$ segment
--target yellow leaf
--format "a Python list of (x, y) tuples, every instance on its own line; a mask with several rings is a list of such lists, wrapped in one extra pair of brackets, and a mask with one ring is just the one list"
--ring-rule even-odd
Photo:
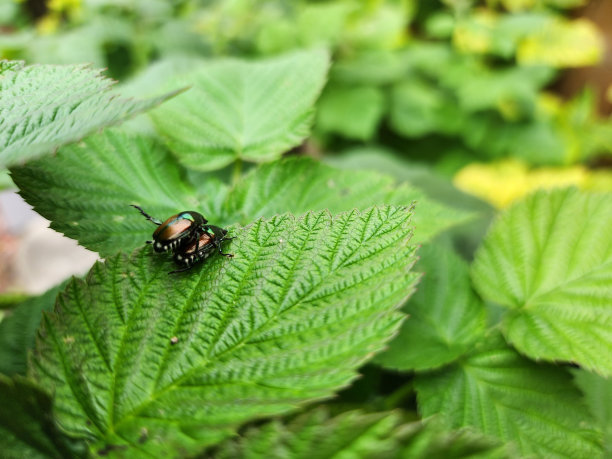
[(50, 11), (57, 12), (69, 12), (80, 9), (81, 5), (81, 0), (48, 0), (47, 6)]
[(453, 37), (453, 45), (461, 52), (483, 54), (489, 52), (492, 46), (492, 39), (498, 20), (497, 16), (491, 10), (476, 10), (472, 16), (458, 23), (454, 30)]
[(532, 8), (536, 4), (536, 0), (502, 0), (501, 2), (506, 9), (512, 12), (524, 11)]
[(59, 26), (60, 22), (60, 15), (55, 13), (49, 13), (41, 18), (36, 25), (37, 32), (41, 35), (50, 35), (56, 32)]
[[(559, 168), (550, 167), (530, 169), (525, 163), (515, 159), (509, 159), (487, 164), (473, 163), (463, 168), (454, 176), (453, 183), (458, 189), (477, 196), (498, 208), (505, 208), (514, 201), (537, 189), (544, 188), (564, 187), (574, 185), (584, 188), (601, 190), (605, 188), (606, 177), (596, 177), (582, 166)], [(612, 190), (612, 176), (608, 175), (608, 185)]]
[(555, 67), (572, 67), (592, 65), (598, 63), (603, 54), (603, 42), (599, 30), (591, 21), (584, 19), (570, 21), (558, 19), (551, 21), (535, 33), (522, 40), (519, 44), (517, 52), (517, 60), (521, 64), (549, 65)]
[(583, 187), (585, 190), (601, 192), (612, 192), (612, 171), (604, 170), (597, 170), (589, 174), (585, 182)]

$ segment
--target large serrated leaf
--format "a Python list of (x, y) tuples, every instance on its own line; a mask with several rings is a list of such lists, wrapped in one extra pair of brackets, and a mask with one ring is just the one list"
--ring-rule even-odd
[(420, 192), (405, 185), (396, 187), (392, 178), (375, 173), (338, 170), (306, 158), (293, 158), (258, 167), (228, 193), (227, 187), (215, 178), (201, 179), (192, 187), (181, 176), (181, 170), (164, 149), (143, 137), (130, 136), (115, 130), (107, 130), (101, 134), (86, 138), (82, 143), (62, 148), (54, 158), (42, 158), (11, 170), (12, 176), (25, 200), (38, 212), (51, 221), (52, 228), (78, 240), (80, 244), (105, 256), (120, 251), (133, 250), (149, 239), (155, 227), (143, 219), (129, 204), (138, 204), (153, 216), (164, 219), (182, 210), (196, 210), (206, 216), (211, 223), (222, 226), (238, 223), (246, 224), (261, 216), (269, 217), (286, 212), (299, 214), (312, 210), (327, 209), (334, 213), (377, 205), (409, 205), (416, 199), (417, 211), (414, 219), (417, 240), (427, 240), (444, 229), (470, 218), (470, 214), (449, 208), (427, 198)]
[(603, 374), (612, 375), (612, 231), (612, 195), (582, 193), (575, 189), (538, 192), (512, 207), (494, 224), (478, 252), (473, 266), (472, 275), (476, 287), (483, 297), (510, 309), (504, 320), (504, 334), (517, 349), (535, 359), (561, 360), (574, 362)]
[(24, 67), (22, 62), (0, 61), (0, 168), (21, 164), (46, 153), (50, 153), (60, 146), (77, 140), (103, 127), (120, 122), (133, 115), (149, 109), (178, 93), (175, 91), (153, 99), (139, 100), (122, 99), (109, 92), (114, 82), (102, 76), (100, 71), (84, 65), (59, 66), (49, 65), (37, 65)]
[(599, 436), (595, 431), (580, 394), (572, 384), (570, 375), (561, 369), (543, 364), (538, 365), (522, 357), (506, 345), (500, 337), (494, 337), (487, 345), (477, 350), (467, 358), (441, 371), (418, 376), (415, 384), (421, 413), (425, 416), (441, 413), (452, 427), (473, 426), (484, 433), (516, 444), (522, 456), (551, 457), (595, 457), (601, 454)]
[(425, 274), (416, 293), (402, 309), (410, 316), (409, 320), (405, 321), (400, 332), (389, 345), (389, 349), (377, 357), (376, 361), (385, 367), (402, 370), (423, 370), (435, 368), (451, 362), (472, 349), (474, 344), (485, 335), (485, 308), (481, 301), (472, 290), (467, 264), (449, 249), (434, 245), (427, 245), (419, 250), (420, 260), (415, 269)]
[(189, 92), (154, 111), (151, 115), (158, 131), (167, 138), (170, 146), (182, 163), (194, 169), (205, 171), (219, 169), (238, 159), (259, 162), (276, 159), (284, 152), (297, 145), (308, 135), (313, 116), (313, 105), (325, 82), (329, 61), (328, 53), (323, 50), (297, 52), (272, 59), (257, 61), (226, 60), (204, 64), (197, 70), (172, 80), (176, 84), (193, 86)]
[(53, 419), (51, 397), (30, 381), (21, 377), (9, 378), (0, 373), (0, 456), (7, 459), (18, 458), (52, 458), (57, 459), (68, 458), (87, 457), (85, 443), (64, 434)]
[(309, 400), (327, 397), (355, 377), (354, 370), (383, 346), (397, 330), (404, 316), (396, 311), (412, 291), (416, 276), (409, 272), (416, 250), (405, 243), (410, 235), (409, 210), (392, 206), (344, 213), (332, 218), (328, 212), (309, 213), (297, 219), (289, 214), (259, 221), (245, 228), (230, 231), (235, 239), (223, 248), (236, 256), (230, 260), (218, 256), (184, 274), (168, 276), (173, 266), (168, 258), (154, 254), (149, 247), (137, 250), (130, 256), (120, 254), (94, 266), (85, 281), (73, 281), (59, 297), (54, 314), (45, 316), (31, 367), (31, 376), (54, 391), (59, 421), (71, 432), (95, 438), (97, 448), (131, 446), (130, 454), (163, 454), (175, 451), (193, 452), (230, 434), (237, 424), (258, 417), (288, 411)]
[(418, 459), (423, 458), (497, 458), (508, 457), (503, 447), (492, 440), (468, 431), (447, 431), (436, 419), (425, 422), (402, 423), (402, 415), (400, 411), (373, 413), (363, 413), (359, 411), (351, 411), (332, 418), (323, 406), (287, 422), (276, 420), (258, 427), (249, 428), (241, 437), (223, 442), (220, 446), (210, 452), (209, 456), (218, 459), (260, 458), (287, 459), (361, 458), (359, 459), (404, 458)]

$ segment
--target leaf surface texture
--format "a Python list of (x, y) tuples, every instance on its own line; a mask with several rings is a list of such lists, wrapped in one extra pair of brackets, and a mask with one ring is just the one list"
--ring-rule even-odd
[(192, 87), (188, 92), (151, 113), (157, 129), (167, 139), (170, 146), (182, 163), (194, 169), (205, 171), (219, 169), (238, 159), (257, 162), (268, 161), (279, 158), (281, 154), (300, 143), (309, 134), (314, 112), (314, 103), (324, 85), (329, 64), (329, 55), (323, 50), (297, 52), (270, 59), (250, 62), (243, 60), (230, 59), (202, 64), (200, 68), (173, 80), (173, 84)]
[(419, 284), (417, 291), (403, 309), (409, 315), (409, 319), (405, 321), (400, 332), (389, 345), (389, 349), (377, 357), (376, 361), (384, 366), (392, 369), (421, 371), (438, 367), (453, 361), (462, 355), (471, 351), (476, 343), (484, 337), (485, 329), (485, 310), (484, 306), (471, 287), (468, 265), (450, 249), (430, 243), (419, 250), (420, 259), (414, 270), (423, 273), (423, 278)]
[(257, 417), (286, 412), (307, 401), (326, 397), (355, 378), (355, 369), (382, 347), (399, 328), (403, 317), (397, 310), (412, 291), (416, 276), (409, 271), (414, 261), (414, 248), (408, 245), (410, 212), (404, 207), (384, 207), (344, 213), (333, 217), (327, 212), (312, 212), (298, 218), (288, 214), (258, 221), (245, 228), (231, 230), (235, 239), (223, 248), (236, 256), (232, 260), (217, 256), (185, 273), (169, 276), (170, 260), (143, 247), (129, 256), (119, 254), (93, 266), (85, 281), (73, 280), (58, 298), (54, 314), (45, 317), (31, 367), (31, 376), (54, 392), (59, 419), (70, 432), (97, 439), (96, 448), (104, 449), (110, 445), (129, 445), (133, 454), (170, 453), (178, 447), (193, 452), (230, 434), (237, 425)]
[(470, 426), (486, 434), (515, 444), (522, 456), (553, 457), (595, 457), (602, 454), (600, 440), (580, 394), (572, 384), (570, 375), (561, 369), (543, 364), (537, 364), (524, 358), (507, 346), (501, 337), (495, 337), (486, 344), (455, 364), (437, 372), (419, 375), (416, 380), (417, 398), (422, 415), (426, 417), (438, 413), (446, 418), (450, 426), (455, 428)]
[(23, 163), (46, 153), (50, 153), (60, 146), (80, 139), (86, 135), (106, 126), (120, 122), (133, 115), (149, 109), (175, 95), (176, 91), (156, 98), (145, 100), (122, 99), (109, 91), (115, 82), (101, 75), (102, 71), (83, 65), (58, 66), (52, 65), (37, 65), (24, 67), (23, 63), (14, 61), (0, 61), (0, 168)]
[(612, 230), (612, 195), (583, 193), (573, 188), (561, 190), (537, 192), (504, 213), (493, 226), (486, 237), (473, 265), (472, 276), (476, 287), (484, 298), (509, 308), (504, 320), (504, 334), (518, 350), (534, 359), (570, 361), (605, 375), (612, 375)]

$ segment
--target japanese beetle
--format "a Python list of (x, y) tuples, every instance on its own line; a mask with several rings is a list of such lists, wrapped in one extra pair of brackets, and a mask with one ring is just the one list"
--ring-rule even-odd
[(206, 232), (206, 218), (197, 212), (193, 211), (185, 211), (172, 216), (163, 222), (147, 214), (143, 209), (136, 205), (131, 206), (135, 208), (148, 220), (159, 226), (152, 235), (154, 241), (147, 241), (147, 243), (152, 244), (155, 252), (173, 251), (178, 250), (184, 246), (197, 239), (201, 234)]
[(183, 268), (170, 272), (170, 274), (185, 271), (190, 269), (196, 264), (201, 262), (216, 252), (227, 257), (233, 257), (233, 254), (225, 253), (222, 250), (222, 242), (233, 239), (232, 237), (227, 237), (227, 230), (221, 228), (213, 225), (205, 225), (205, 229), (213, 233), (206, 232), (199, 235), (198, 239), (188, 244), (181, 250), (176, 252), (174, 256), (174, 262)]

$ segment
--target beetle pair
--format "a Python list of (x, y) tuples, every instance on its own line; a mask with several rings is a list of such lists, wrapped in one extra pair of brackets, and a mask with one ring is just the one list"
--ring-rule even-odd
[(158, 226), (153, 235), (153, 241), (146, 242), (153, 245), (153, 249), (158, 253), (170, 251), (174, 254), (172, 259), (182, 268), (170, 272), (170, 274), (185, 271), (207, 258), (216, 251), (220, 254), (227, 257), (233, 257), (233, 254), (223, 253), (222, 248), (222, 242), (233, 239), (227, 236), (227, 230), (214, 225), (210, 225), (204, 216), (194, 211), (185, 211), (175, 215), (162, 222), (146, 213), (143, 209), (136, 205), (132, 205), (147, 219)]

